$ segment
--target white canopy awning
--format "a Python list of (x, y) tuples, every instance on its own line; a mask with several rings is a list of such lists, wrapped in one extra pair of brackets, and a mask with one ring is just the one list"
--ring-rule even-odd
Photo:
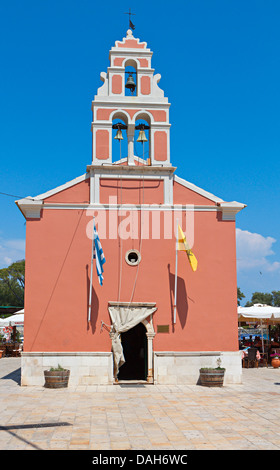
[(24, 313), (17, 313), (19, 314), (12, 315), (4, 319), (0, 319), (0, 327), (3, 327), (11, 325), (12, 326), (16, 325), (17, 326), (23, 326), (24, 324)]
[(280, 307), (276, 307), (260, 304), (256, 304), (250, 307), (238, 307), (238, 321), (251, 321), (266, 320), (270, 322), (280, 322)]

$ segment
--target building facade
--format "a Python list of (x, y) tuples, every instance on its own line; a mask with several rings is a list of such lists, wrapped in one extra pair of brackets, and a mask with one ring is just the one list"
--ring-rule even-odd
[[(226, 202), (180, 177), (170, 159), (170, 142), (169, 103), (159, 85), (160, 77), (151, 67), (152, 52), (145, 43), (134, 37), (130, 29), (127, 35), (110, 50), (108, 70), (99, 75), (103, 83), (92, 103), (92, 160), (83, 175), (41, 195), (15, 201), (26, 219), (26, 272), (24, 350), (22, 357), (22, 385), (40, 385), (44, 383), (43, 370), (59, 364), (70, 369), (70, 384), (108, 384), (125, 380), (162, 384), (193, 384), (198, 382), (200, 367), (215, 366), (219, 357), (226, 370), (225, 383), (241, 382), (241, 362), (238, 345), (235, 222), (235, 215), (246, 206), (236, 202)], [(97, 229), (105, 257), (103, 286), (99, 284), (94, 265), (91, 273), (93, 220)], [(193, 273), (186, 253), (178, 251), (176, 272), (176, 236), (179, 223), (198, 261), (198, 269)]]

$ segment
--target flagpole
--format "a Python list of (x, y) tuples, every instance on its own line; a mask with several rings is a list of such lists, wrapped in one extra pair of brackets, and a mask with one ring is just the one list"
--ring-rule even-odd
[(90, 282), (89, 299), (89, 303), (88, 318), (88, 322), (90, 322), (91, 318), (91, 312), (92, 294), (92, 285), (93, 267), (93, 263), (94, 245), (94, 215), (93, 217), (93, 223), (92, 240), (92, 246), (91, 263), (91, 267)]
[(177, 226), (176, 231), (176, 236), (175, 249), (176, 253), (175, 264), (175, 281), (174, 298), (174, 314), (173, 323), (176, 324), (176, 316), (177, 298), (177, 276), (178, 258), (178, 219), (176, 221)]

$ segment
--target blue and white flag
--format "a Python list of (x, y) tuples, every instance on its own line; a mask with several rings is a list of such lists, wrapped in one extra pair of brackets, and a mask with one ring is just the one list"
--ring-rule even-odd
[(93, 228), (94, 244), (94, 248), (93, 257), (96, 261), (96, 267), (97, 273), (99, 280), (100, 285), (102, 285), (103, 281), (103, 277), (102, 273), (104, 272), (103, 267), (103, 265), (106, 261), (101, 244), (96, 228), (94, 220), (93, 222)]

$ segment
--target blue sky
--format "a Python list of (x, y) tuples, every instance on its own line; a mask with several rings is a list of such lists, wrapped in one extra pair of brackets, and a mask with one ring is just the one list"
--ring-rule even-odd
[(247, 204), (247, 208), (237, 215), (238, 284), (249, 300), (253, 291), (280, 290), (280, 223), (279, 213), (280, 103), (280, 2), (268, 0), (216, 0), (152, 1), (147, 5), (132, 0), (123, 2), (84, 0), (32, 0), (0, 2), (1, 81), (0, 146), (1, 167), (0, 180), (0, 192), (15, 195), (15, 198), (0, 194), (0, 268), (24, 256), (25, 225), (23, 217), (13, 201), (19, 197), (40, 194), (84, 173), (91, 160), (91, 102), (100, 84), (100, 71), (107, 71), (109, 49), (127, 34), (128, 17), (124, 14), (130, 7), (136, 15), (132, 18), (136, 26), (134, 36), (146, 41), (153, 52), (152, 66), (162, 77), (160, 84), (170, 102), (171, 142), (171, 162), (178, 167), (177, 174), (227, 201), (235, 200)]

